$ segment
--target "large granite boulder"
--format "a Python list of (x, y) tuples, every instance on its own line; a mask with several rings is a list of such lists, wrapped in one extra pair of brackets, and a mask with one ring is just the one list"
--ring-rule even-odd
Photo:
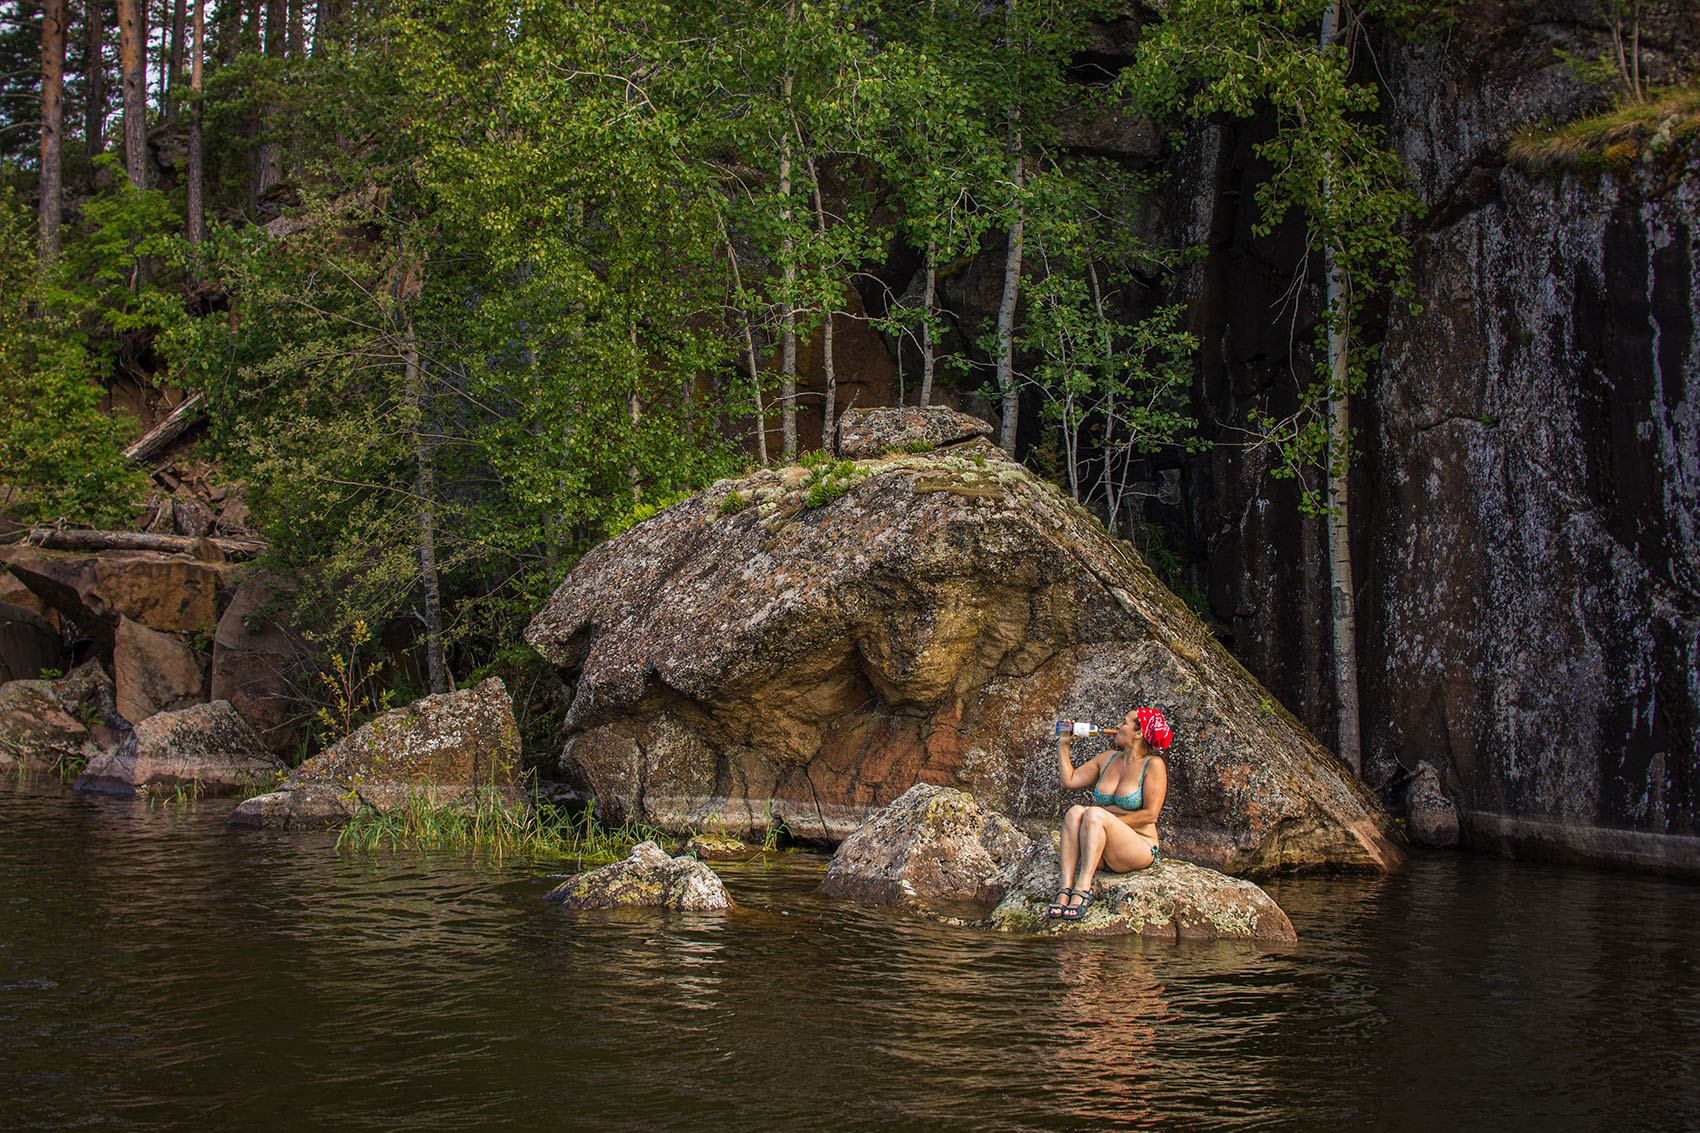
[(270, 609), (283, 589), (277, 579), (256, 571), (242, 578), (218, 623), (214, 637), (210, 695), (215, 699), (227, 699), (257, 731), (268, 749), (279, 753), (292, 752), (299, 742), (305, 728), (297, 689), (310, 649), (304, 640), (275, 620)]
[(1099, 870), (1092, 887), (1093, 903), (1078, 920), (1048, 919), (1045, 913), (1062, 888), (1059, 840), (1055, 835), (1034, 845), (1019, 865), (1007, 893), (992, 912), (988, 925), (1000, 931), (1090, 935), (1138, 935), (1178, 942), (1229, 940), (1277, 944), (1295, 943), (1297, 935), (1285, 912), (1257, 885), (1198, 865), (1166, 858), (1154, 867), (1126, 875)]
[(227, 701), (217, 701), (180, 710), (155, 713), (135, 726), (133, 742), (92, 758), (74, 786), (77, 790), (129, 795), (184, 787), (204, 796), (235, 795), (276, 783), (288, 770), (281, 760), (263, 748), (257, 735)]
[(649, 822), (665, 830), (782, 825), (791, 837), (832, 845), (917, 782), (958, 787), (1033, 832), (1055, 823), (1080, 793), (1061, 789), (1055, 767), (1053, 718), (1118, 719), (1131, 705), (1160, 705), (1175, 727), (1163, 842), (1176, 853), (1238, 872), (1333, 868), (1389, 869), (1401, 859), (1397, 834), (1378, 799), (1245, 672), (1127, 544), (1113, 539), (1084, 509), (983, 442), (968, 451), (898, 452), (852, 462), (768, 469), (717, 484), (587, 553), (531, 624), (525, 636), (573, 687), (562, 771), (593, 790), (606, 818)]
[(428, 697), (382, 715), (292, 771), (276, 791), (241, 802), (228, 821), (235, 825), (311, 829), (342, 824), (363, 807), (387, 813), (421, 805), (467, 812), (483, 805), (524, 806), (519, 781), (520, 744), (510, 699), (501, 680), (492, 676), (473, 688)]
[(15, 680), (39, 679), (45, 670), (64, 671), (69, 657), (57, 628), (38, 610), (0, 600), (0, 684)]
[(980, 805), (971, 794), (952, 788), (917, 783), (848, 836), (839, 846), (820, 889), (827, 895), (895, 906), (950, 900), (995, 901), (1002, 897), (1016, 865), (1021, 862), (1032, 840), (1001, 815)]
[(116, 712), (113, 682), (97, 663), (90, 661), (58, 680), (19, 680), (0, 686), (0, 772), (44, 772), (67, 775), (103, 753), (118, 748), (128, 735), (129, 727)]
[(710, 867), (690, 856), (670, 857), (652, 840), (637, 845), (626, 860), (570, 877), (546, 896), (570, 910), (648, 907), (690, 911), (730, 909), (734, 905), (723, 883)]
[(1444, 794), (1437, 769), (1426, 761), (1422, 761), (1406, 786), (1404, 797), (1407, 837), (1416, 845), (1432, 848), (1446, 848), (1456, 846), (1460, 839), (1460, 822), (1456, 807)]
[(121, 617), (115, 636), (113, 663), (118, 713), (135, 725), (159, 712), (171, 712), (207, 701), (209, 655), (181, 637), (151, 629), (126, 617)]

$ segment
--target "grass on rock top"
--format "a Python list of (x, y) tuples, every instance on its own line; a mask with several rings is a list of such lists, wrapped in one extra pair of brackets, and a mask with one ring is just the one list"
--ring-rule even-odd
[(1532, 175), (1627, 168), (1634, 161), (1668, 153), (1674, 158), (1686, 152), (1700, 133), (1700, 85), (1672, 89), (1644, 103), (1623, 104), (1605, 112), (1557, 126), (1532, 126), (1518, 133), (1508, 145), (1507, 156), (1512, 165)]

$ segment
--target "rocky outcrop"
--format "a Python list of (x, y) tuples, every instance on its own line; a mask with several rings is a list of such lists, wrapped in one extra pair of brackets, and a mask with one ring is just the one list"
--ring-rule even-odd
[(218, 621), (220, 590), (229, 567), (181, 555), (139, 551), (116, 551), (93, 554), (49, 551), (23, 545), (0, 548), (0, 561), (41, 599), (73, 621), (81, 632), (93, 638), (102, 653), (110, 654), (122, 618), (152, 630), (183, 635), (210, 633)]
[(1459, 844), (1460, 826), (1456, 808), (1443, 792), (1438, 771), (1428, 762), (1422, 761), (1405, 788), (1406, 833), (1410, 841), (1417, 845), (1432, 848), (1446, 848)]
[(733, 903), (725, 887), (713, 870), (691, 856), (669, 857), (656, 842), (647, 841), (636, 846), (627, 860), (571, 877), (546, 895), (566, 909), (585, 910), (625, 908), (657, 908), (685, 911), (706, 911), (732, 908)]
[(170, 712), (207, 701), (209, 655), (178, 637), (150, 629), (126, 617), (121, 617), (115, 637), (113, 663), (118, 712), (134, 725), (159, 712)]
[(820, 890), (828, 895), (893, 906), (953, 900), (992, 902), (1002, 897), (1013, 873), (1032, 841), (1000, 814), (980, 806), (968, 792), (917, 783), (849, 835), (838, 848)]
[(764, 829), (776, 821), (793, 837), (832, 845), (917, 782), (954, 786), (1033, 830), (1054, 823), (1077, 794), (1058, 787), (1051, 722), (1056, 716), (1115, 719), (1136, 703), (1162, 705), (1176, 729), (1163, 840), (1178, 852), (1237, 871), (1390, 867), (1401, 856), (1380, 803), (1249, 677), (1131, 550), (1059, 492), (986, 446), (972, 454), (898, 454), (841, 465), (771, 469), (717, 484), (587, 554), (527, 630), (527, 638), (573, 685), (563, 770), (591, 788), (606, 816), (680, 831), (714, 825)]
[(35, 609), (0, 601), (0, 685), (9, 681), (40, 678), (45, 670), (64, 671), (69, 660), (58, 630), (50, 621)]
[(219, 622), (214, 636), (210, 694), (215, 699), (228, 699), (256, 730), (269, 750), (280, 753), (290, 752), (299, 744), (304, 729), (297, 691), (309, 649), (306, 642), (273, 619), (271, 609), (283, 590), (277, 579), (255, 571), (242, 578)]
[(417, 805), (464, 811), (484, 805), (525, 806), (519, 787), (519, 737), (511, 703), (501, 679), (490, 677), (474, 688), (430, 696), (382, 715), (292, 771), (276, 791), (241, 802), (228, 821), (235, 825), (310, 829), (339, 825), (363, 807), (389, 813)]
[(1093, 902), (1078, 920), (1047, 919), (1046, 911), (1061, 889), (1059, 847), (1055, 837), (1035, 844), (1020, 864), (1008, 892), (991, 914), (989, 925), (1001, 931), (1089, 935), (1137, 935), (1177, 942), (1249, 941), (1267, 944), (1295, 943), (1298, 937), (1287, 914), (1257, 885), (1197, 865), (1167, 858), (1154, 867), (1131, 874), (1097, 873), (1092, 888)]
[(95, 662), (88, 662), (59, 680), (21, 680), (0, 686), (0, 772), (43, 772), (63, 775), (75, 771), (106, 751), (117, 749), (128, 737), (129, 726), (116, 714), (113, 682)]
[(286, 765), (262, 747), (258, 736), (227, 701), (217, 701), (180, 710), (155, 713), (134, 728), (134, 742), (92, 758), (74, 786), (78, 790), (128, 795), (184, 788), (205, 796), (231, 795), (272, 785), (288, 771)]

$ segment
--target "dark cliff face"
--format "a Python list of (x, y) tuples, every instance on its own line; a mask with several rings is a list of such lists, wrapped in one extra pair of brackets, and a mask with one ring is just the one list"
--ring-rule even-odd
[[(1619, 173), (1532, 178), (1505, 164), (1506, 142), (1528, 122), (1570, 119), (1598, 101), (1557, 63), (1555, 49), (1597, 54), (1604, 34), (1589, 4), (1476, 5), (1449, 35), (1376, 47), (1391, 141), (1405, 160), (1430, 213), (1413, 229), (1415, 304), (1390, 309), (1370, 392), (1354, 408), (1362, 447), (1353, 482), (1367, 779), (1384, 783), (1421, 758), (1435, 762), (1465, 810), (1683, 836), (1700, 831), (1700, 415), (1694, 407), (1700, 154), (1637, 163)], [(1209, 420), (1235, 421), (1249, 400), (1277, 411), (1309, 363), (1316, 291), (1284, 300), (1301, 260), (1294, 234), (1250, 238), (1253, 125), (1207, 127), (1175, 160), (1170, 216), (1178, 236), (1208, 245), (1209, 257), (1179, 281), (1203, 345), (1199, 394)], [(1257, 455), (1222, 444), (1187, 467), (1188, 532), (1215, 610), (1233, 626), (1235, 652), (1322, 737), (1334, 732), (1324, 555), (1319, 525), (1296, 515), (1289, 482), (1272, 481)], [(1654, 71), (1695, 52), (1700, 25), (1691, 6), (1651, 7), (1644, 38)]]

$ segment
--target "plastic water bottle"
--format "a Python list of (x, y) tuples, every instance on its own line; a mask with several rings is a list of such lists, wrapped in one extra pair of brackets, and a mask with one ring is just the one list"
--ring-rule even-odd
[(1113, 736), (1116, 729), (1097, 726), (1085, 721), (1062, 720), (1056, 722), (1055, 729), (1056, 736), (1070, 735), (1078, 737), (1099, 735), (1108, 736)]

